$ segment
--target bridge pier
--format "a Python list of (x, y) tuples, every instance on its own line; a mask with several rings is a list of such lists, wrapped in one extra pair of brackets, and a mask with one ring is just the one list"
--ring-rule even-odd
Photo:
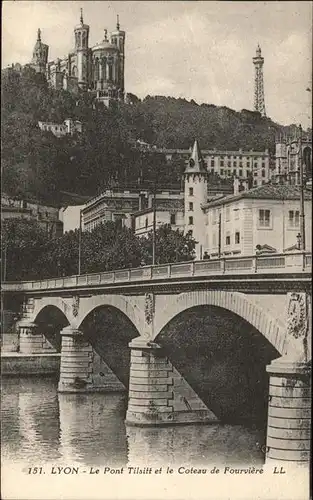
[(135, 425), (148, 425), (152, 426), (169, 424), (190, 423), (216, 422), (217, 418), (205, 405), (194, 391), (173, 366), (160, 346), (154, 342), (144, 339), (136, 338), (129, 345), (131, 349), (131, 359), (129, 393), (128, 408), (126, 416), (126, 424)]
[(283, 358), (279, 358), (271, 363), (267, 368), (270, 375), (268, 419), (267, 434), (266, 463), (271, 464), (275, 462), (279, 462), (286, 465), (309, 465), (310, 459), (310, 433), (311, 411), (311, 363), (305, 362), (292, 362)]
[(34, 323), (28, 323), (20, 323), (18, 327), (19, 331), (19, 352), (23, 354), (35, 354), (51, 352), (57, 352), (46, 338), (45, 335), (38, 330), (38, 326)]
[(60, 377), (58, 387), (58, 391), (62, 393), (99, 392), (109, 392), (124, 391), (125, 387), (107, 365), (94, 350), (92, 346), (84, 336), (83, 332), (70, 326), (66, 326), (61, 332), (62, 339), (61, 354)]

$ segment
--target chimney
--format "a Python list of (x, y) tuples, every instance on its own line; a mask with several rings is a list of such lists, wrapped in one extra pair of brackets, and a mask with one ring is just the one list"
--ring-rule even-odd
[(239, 178), (235, 177), (234, 176), (233, 183), (233, 194), (235, 195), (239, 194), (240, 190), (240, 182)]
[(249, 183), (247, 179), (240, 179), (236, 177), (234, 177), (233, 186), (233, 194), (236, 195), (240, 193), (240, 192), (247, 191), (249, 188)]
[(249, 189), (249, 183), (247, 179), (245, 179), (241, 181), (241, 184), (239, 188), (239, 191), (248, 191)]

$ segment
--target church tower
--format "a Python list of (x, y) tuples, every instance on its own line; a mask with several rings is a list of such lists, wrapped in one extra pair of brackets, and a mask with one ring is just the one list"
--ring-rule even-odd
[(77, 55), (77, 68), (78, 86), (86, 91), (88, 84), (88, 58), (89, 48), (88, 44), (89, 34), (89, 26), (84, 24), (83, 17), (83, 12), (81, 8), (80, 24), (74, 28), (75, 38), (75, 51)]
[(185, 211), (184, 209), (185, 221), (185, 232), (192, 231), (192, 235), (198, 243), (196, 246), (196, 255), (198, 259), (202, 257), (202, 249), (205, 241), (205, 227), (204, 223), (205, 219), (202, 208), (202, 205), (207, 202), (207, 191), (208, 177), (198, 142), (199, 141), (195, 140), (192, 151), (192, 153), (184, 173), (185, 186), (184, 197)]
[(124, 83), (125, 61), (125, 31), (120, 30), (119, 16), (117, 14), (117, 18), (116, 31), (111, 32), (111, 44), (116, 46), (119, 50), (119, 54), (118, 77), (118, 83), (119, 89), (121, 94), (124, 95)]
[(49, 46), (45, 44), (42, 43), (41, 38), (41, 31), (39, 28), (37, 34), (37, 39), (36, 43), (34, 47), (32, 60), (31, 62), (31, 66), (35, 69), (37, 73), (41, 73), (44, 74), (46, 73), (46, 69), (48, 56), (48, 52)]

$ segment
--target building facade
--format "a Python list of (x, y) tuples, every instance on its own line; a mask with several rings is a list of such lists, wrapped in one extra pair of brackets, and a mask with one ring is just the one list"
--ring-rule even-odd
[(52, 132), (56, 137), (61, 137), (67, 135), (73, 135), (76, 133), (82, 133), (82, 124), (79, 120), (66, 119), (62, 124), (58, 124), (50, 122), (46, 122), (38, 121), (39, 130)]
[(276, 141), (275, 152), (275, 170), (273, 174), (273, 180), (278, 183), (285, 184), (300, 185), (300, 163), (302, 160), (304, 179), (304, 183), (312, 184), (312, 137), (310, 133), (301, 134), (301, 138), (300, 135), (292, 137), (281, 137)]
[[(148, 212), (152, 211), (154, 200), (154, 193), (147, 190), (123, 190), (113, 189), (107, 190), (96, 197), (88, 201), (82, 210), (82, 224), (83, 230), (90, 231), (100, 224), (108, 221), (119, 222), (123, 226), (135, 229), (138, 214), (147, 210)], [(164, 213), (175, 214), (180, 211), (183, 211), (183, 193), (178, 190), (174, 191), (165, 191), (157, 190), (155, 197), (156, 208), (162, 213), (162, 221)], [(138, 218), (137, 225), (141, 224)]]
[[(251, 179), (251, 186), (256, 187), (266, 184), (272, 176), (271, 171), (271, 158), (268, 150), (262, 151), (245, 151), (241, 149), (237, 151), (218, 150), (214, 149), (212, 150), (202, 149), (202, 156), (205, 167), (210, 174), (215, 174), (224, 179), (230, 178), (235, 176), (241, 179)], [(161, 151), (169, 162), (175, 157), (184, 159), (187, 165), (192, 150), (184, 149), (162, 149)]]
[(160, 208), (160, 207), (155, 210), (151, 207), (133, 214), (134, 220), (134, 231), (136, 236), (147, 236), (147, 234), (153, 230), (154, 216), (156, 229), (163, 225), (170, 225), (173, 230), (184, 230), (184, 216), (183, 203), (181, 203), (176, 207), (171, 208), (173, 209)]
[(59, 213), (58, 208), (46, 205), (42, 205), (35, 201), (27, 200), (18, 200), (3, 194), (1, 197), (1, 220), (16, 218), (19, 218), (37, 221), (41, 228), (46, 232), (48, 237), (57, 237), (63, 235), (63, 222), (59, 218)]
[(74, 49), (70, 51), (66, 57), (52, 61), (48, 61), (49, 46), (43, 43), (41, 39), (41, 31), (38, 30), (37, 40), (33, 52), (33, 56), (30, 65), (39, 73), (44, 74), (52, 87), (58, 89), (64, 89), (73, 92), (77, 92), (78, 88), (92, 93), (100, 101), (109, 106), (112, 102), (124, 99), (125, 41), (125, 32), (120, 29), (119, 18), (115, 30), (108, 35), (108, 31), (104, 29), (104, 39), (91, 48), (89, 44), (90, 26), (84, 23), (83, 16), (81, 9), (80, 23), (74, 29)]
[[(207, 251), (211, 258), (216, 258), (226, 256), (252, 255), (263, 249), (269, 252), (285, 252), (299, 247), (300, 219), (300, 187), (288, 185), (268, 184), (229, 196), (207, 203), (203, 208), (205, 220), (202, 230), (203, 236), (201, 242), (204, 251)], [(306, 246), (307, 251), (311, 249), (311, 206), (312, 194), (310, 190), (304, 190), (304, 199)]]

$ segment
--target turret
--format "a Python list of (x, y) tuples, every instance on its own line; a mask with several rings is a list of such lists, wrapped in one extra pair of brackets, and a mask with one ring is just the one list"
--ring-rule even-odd
[(198, 242), (196, 249), (197, 258), (201, 258), (202, 254), (202, 249), (205, 243), (204, 239), (205, 237), (204, 214), (201, 206), (207, 202), (207, 181), (208, 175), (204, 163), (198, 142), (199, 141), (195, 140), (193, 147), (191, 156), (186, 167), (184, 174), (185, 194), (184, 198), (185, 204), (185, 232), (192, 231), (193, 236)]
[(119, 16), (117, 14), (117, 19), (116, 30), (111, 33), (111, 44), (116, 46), (119, 50), (119, 75), (118, 79), (119, 85), (120, 90), (124, 93), (124, 82), (125, 60), (125, 31), (120, 30)]
[(44, 74), (46, 73), (46, 69), (48, 57), (48, 53), (49, 47), (48, 45), (42, 43), (41, 38), (41, 31), (42, 30), (38, 29), (37, 34), (37, 39), (36, 43), (34, 47), (32, 61), (31, 60), (31, 65), (36, 71), (36, 72)]
[(78, 84), (81, 88), (86, 89), (88, 81), (88, 55), (89, 47), (88, 43), (89, 33), (89, 25), (84, 24), (83, 17), (83, 12), (81, 8), (80, 24), (76, 26), (74, 30), (75, 36), (75, 50), (77, 54), (77, 62)]

